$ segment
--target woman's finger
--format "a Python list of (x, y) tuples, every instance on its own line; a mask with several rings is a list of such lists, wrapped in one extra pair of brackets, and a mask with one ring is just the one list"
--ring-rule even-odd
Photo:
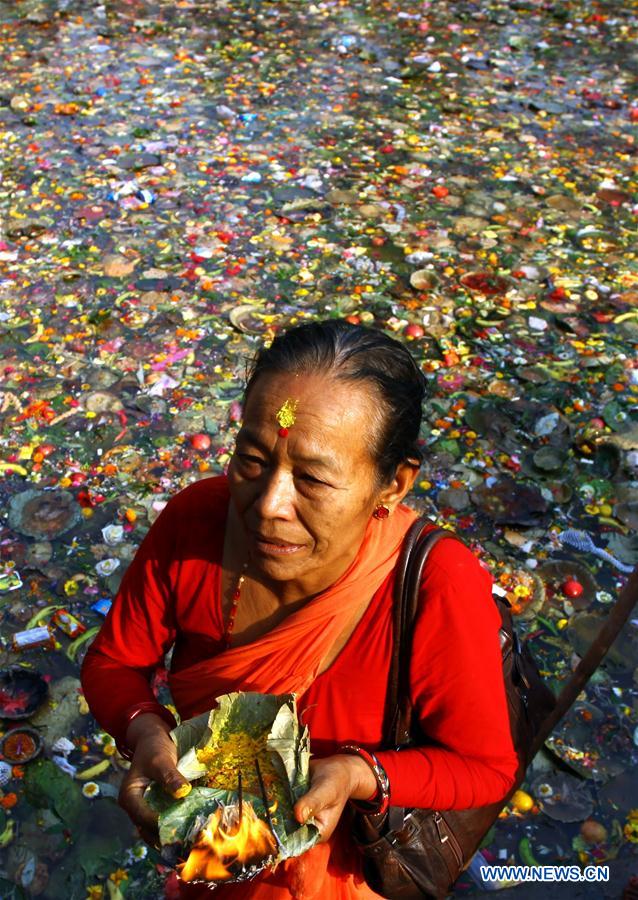
[(157, 815), (144, 800), (145, 790), (151, 782), (157, 783), (167, 794), (175, 799), (181, 799), (189, 794), (192, 786), (178, 771), (170, 754), (160, 753), (155, 755), (149, 760), (134, 758), (133, 764), (121, 786), (118, 799), (119, 804), (143, 833), (144, 840), (152, 846), (158, 843)]
[(138, 827), (152, 835), (157, 835), (157, 815), (144, 800), (144, 792), (151, 780), (129, 771), (128, 775), (124, 778), (119, 792), (118, 803)]
[(172, 761), (163, 758), (148, 767), (148, 772), (152, 780), (158, 784), (165, 792), (175, 799), (181, 799), (189, 794), (192, 786), (188, 780), (181, 774)]
[(331, 780), (321, 775), (315, 775), (308, 792), (297, 801), (294, 808), (294, 812), (298, 821), (303, 824), (312, 816), (317, 816), (322, 810), (335, 806), (341, 801), (345, 804), (347, 796), (341, 797), (339, 790)]

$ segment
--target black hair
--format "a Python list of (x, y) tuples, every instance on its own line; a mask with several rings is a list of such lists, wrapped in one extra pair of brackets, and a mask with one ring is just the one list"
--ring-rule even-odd
[(382, 331), (336, 319), (332, 319), (299, 325), (276, 337), (270, 346), (259, 351), (249, 371), (245, 399), (256, 380), (263, 374), (302, 374), (327, 373), (338, 379), (367, 384), (381, 400), (372, 455), (377, 467), (379, 485), (385, 485), (392, 480), (400, 463), (408, 462), (417, 467), (421, 464), (423, 455), (418, 443), (426, 381), (424, 376), (411, 354), (403, 344)]

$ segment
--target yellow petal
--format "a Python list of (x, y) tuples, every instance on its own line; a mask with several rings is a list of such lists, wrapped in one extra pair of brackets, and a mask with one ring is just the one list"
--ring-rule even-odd
[(191, 792), (192, 786), (190, 783), (186, 783), (176, 790), (173, 794), (174, 799), (182, 799), (188, 795)]

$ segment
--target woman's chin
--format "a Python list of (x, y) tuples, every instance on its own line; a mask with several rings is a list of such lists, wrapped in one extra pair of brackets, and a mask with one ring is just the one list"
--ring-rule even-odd
[(279, 552), (270, 548), (262, 549), (254, 545), (251, 549), (251, 562), (255, 569), (274, 581), (281, 581), (296, 580), (307, 571), (308, 555), (307, 548), (302, 546), (288, 552)]

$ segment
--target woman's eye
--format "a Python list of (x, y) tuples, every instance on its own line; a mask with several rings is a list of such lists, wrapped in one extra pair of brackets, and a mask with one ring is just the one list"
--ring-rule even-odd
[(251, 454), (239, 453), (237, 455), (240, 460), (245, 463), (253, 465), (264, 465), (264, 460)]
[(309, 474), (303, 474), (300, 476), (302, 480), (315, 484), (320, 485), (326, 484), (326, 483), (315, 477)]

